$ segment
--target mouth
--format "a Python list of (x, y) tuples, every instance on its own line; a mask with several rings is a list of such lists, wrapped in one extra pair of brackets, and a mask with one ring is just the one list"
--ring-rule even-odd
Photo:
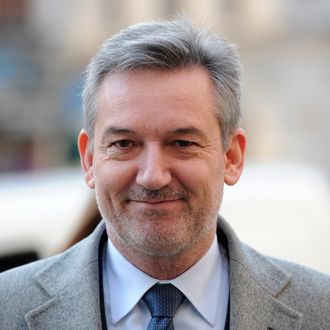
[(180, 201), (182, 201), (182, 199), (147, 199), (137, 199), (135, 200), (131, 199), (133, 200), (128, 200), (129, 203), (136, 203), (147, 204), (154, 205), (161, 204), (172, 203)]
[(165, 211), (178, 210), (182, 208), (183, 199), (180, 199), (137, 199), (132, 200), (134, 199), (128, 201), (128, 205), (137, 211), (140, 210), (146, 210)]

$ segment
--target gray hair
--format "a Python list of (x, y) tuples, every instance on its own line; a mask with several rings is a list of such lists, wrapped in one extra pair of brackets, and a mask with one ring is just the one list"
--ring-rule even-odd
[(169, 21), (156, 21), (134, 25), (124, 29), (112, 37), (106, 40), (98, 53), (94, 56), (85, 73), (85, 82), (82, 95), (83, 101), (84, 127), (90, 137), (93, 138), (97, 111), (97, 96), (100, 85), (108, 73), (128, 71), (136, 69), (147, 69), (176, 70), (194, 66), (199, 66), (206, 69), (215, 85), (216, 107), (215, 111), (219, 121), (224, 147), (227, 148), (230, 137), (238, 126), (241, 117), (240, 104), (240, 77), (241, 67), (235, 45), (229, 42), (223, 37), (204, 28), (196, 28), (185, 17)]

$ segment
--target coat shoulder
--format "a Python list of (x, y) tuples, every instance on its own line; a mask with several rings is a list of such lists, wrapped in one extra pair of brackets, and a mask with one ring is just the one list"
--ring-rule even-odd
[(24, 316), (28, 311), (40, 305), (49, 299), (49, 296), (45, 290), (40, 287), (34, 279), (35, 275), (54, 261), (59, 257), (53, 257), (38, 261), (6, 271), (0, 274), (0, 329), (25, 329), (26, 327)]
[(59, 293), (63, 291), (71, 283), (77, 281), (77, 277), (87, 269), (90, 269), (92, 265), (98, 265), (98, 255), (101, 237), (105, 237), (105, 228), (104, 223), (100, 223), (93, 233), (89, 236), (61, 254), (54, 256), (0, 273), (0, 329), (27, 329), (27, 324), (25, 320), (25, 315), (39, 306), (49, 302)]
[(330, 308), (330, 276), (308, 267), (303, 266), (295, 263), (279, 259), (273, 258), (269, 258), (271, 262), (275, 264), (286, 272), (290, 274), (291, 278), (290, 285), (289, 289), (299, 289), (300, 292), (305, 292), (310, 299), (315, 296), (318, 299), (327, 298), (328, 302), (328, 308)]

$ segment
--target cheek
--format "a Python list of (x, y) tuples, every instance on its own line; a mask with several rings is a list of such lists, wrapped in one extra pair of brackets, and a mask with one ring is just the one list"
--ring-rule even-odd
[(103, 162), (96, 165), (94, 175), (95, 177), (96, 187), (101, 193), (105, 193), (112, 196), (117, 194), (126, 189), (130, 184), (134, 175), (134, 171), (132, 167), (127, 165), (123, 162)]
[(184, 184), (190, 190), (195, 192), (198, 194), (210, 192), (214, 193), (214, 191), (220, 191), (224, 181), (224, 167), (221, 162), (204, 162), (200, 161), (202, 162), (182, 163), (178, 168), (177, 175), (182, 184)]

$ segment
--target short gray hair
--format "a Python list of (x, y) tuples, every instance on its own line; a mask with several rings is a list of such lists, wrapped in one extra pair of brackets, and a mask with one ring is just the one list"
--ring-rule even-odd
[(218, 34), (212, 32), (205, 28), (198, 28), (192, 25), (190, 21), (184, 18), (179, 18), (171, 21), (155, 21), (134, 25), (126, 28), (104, 42), (99, 52), (94, 56), (85, 73), (85, 81), (82, 95), (83, 101), (84, 127), (90, 137), (93, 138), (97, 111), (97, 97), (99, 88), (104, 78), (108, 73), (128, 71), (136, 69), (147, 69), (176, 70), (195, 66), (199, 66), (206, 69), (215, 85), (216, 105), (216, 113), (218, 118), (225, 149), (232, 134), (239, 125), (241, 115), (240, 106), (240, 77), (241, 67), (235, 45)]

